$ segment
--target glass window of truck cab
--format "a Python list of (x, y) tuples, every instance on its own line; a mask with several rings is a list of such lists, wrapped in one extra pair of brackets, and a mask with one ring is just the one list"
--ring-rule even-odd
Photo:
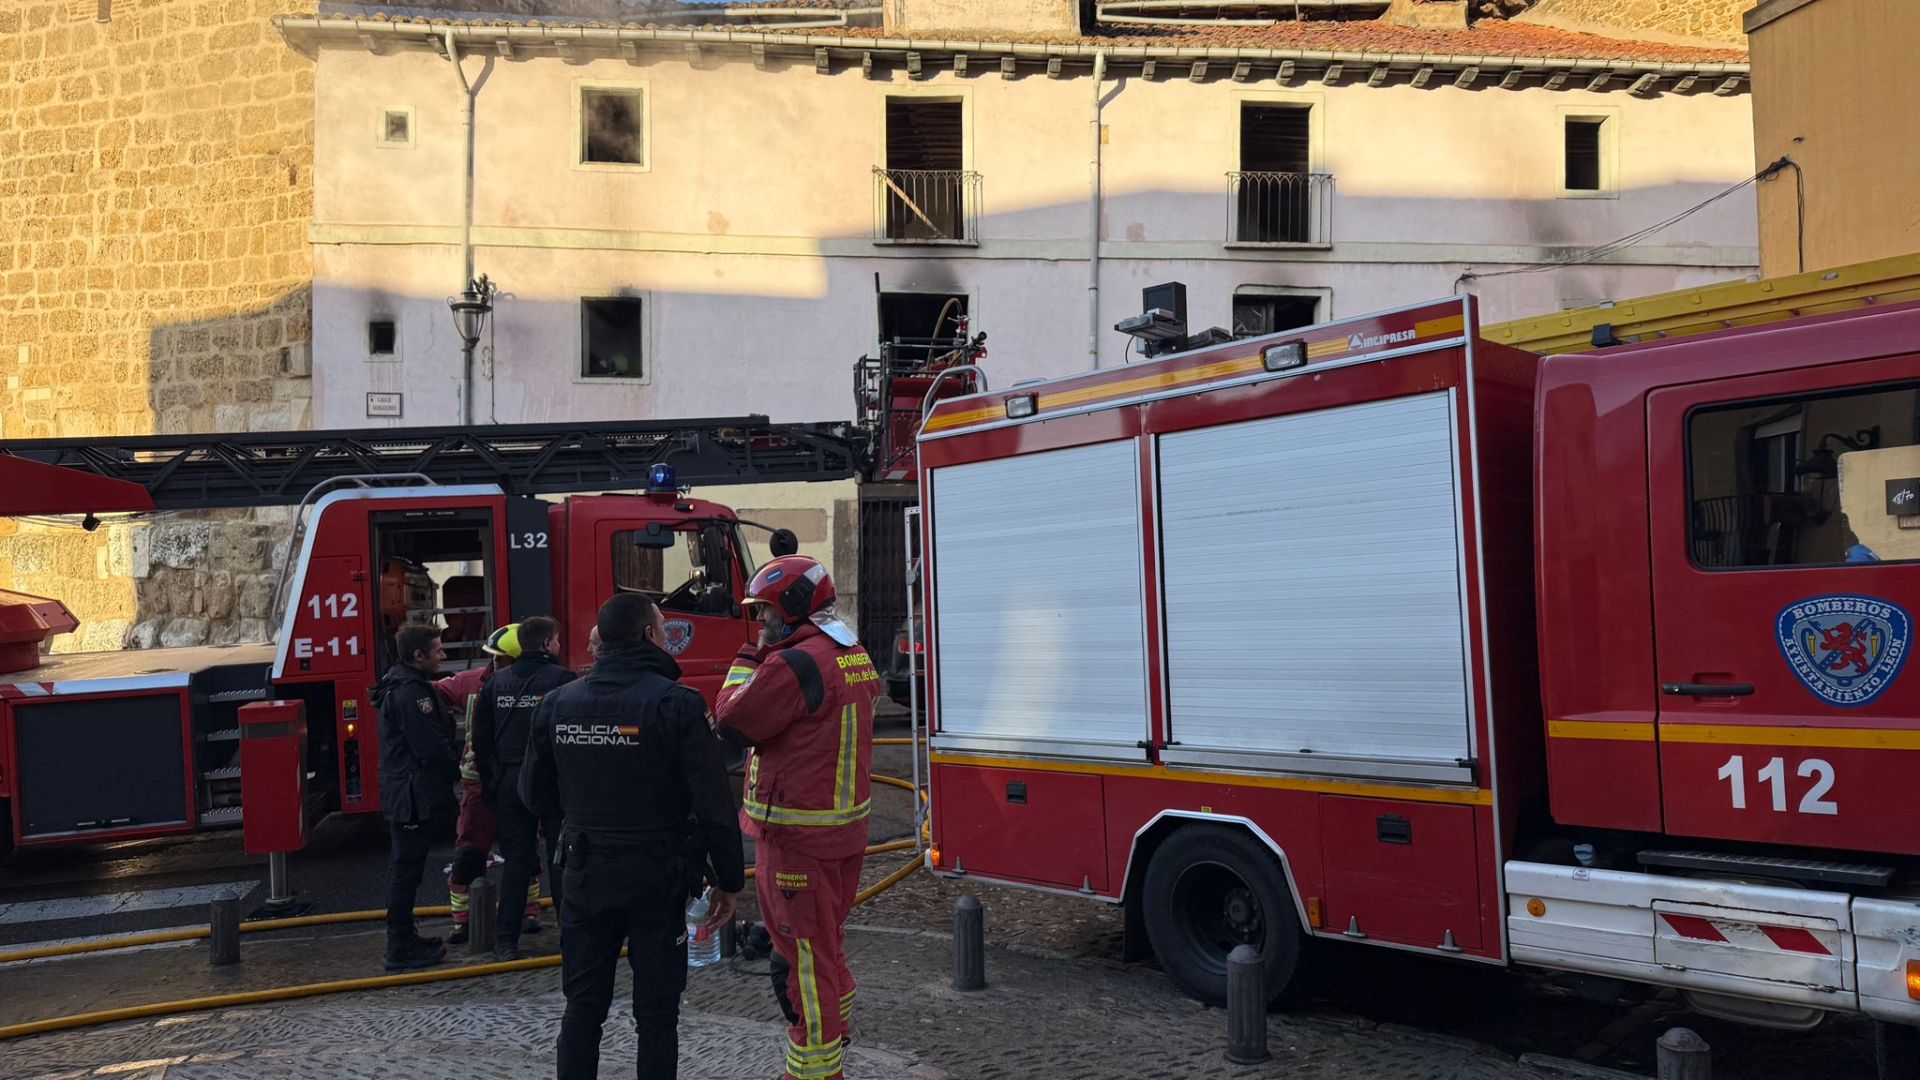
[(743, 553), (732, 522), (687, 522), (652, 536), (640, 529), (613, 532), (610, 552), (615, 592), (639, 592), (651, 598), (666, 612), (724, 617), (734, 615), (736, 573), (744, 574)]
[(1709, 570), (1920, 561), (1920, 384), (1904, 382), (1818, 394), (1729, 403), (1695, 409), (1688, 418), (1689, 543), (1694, 564)]

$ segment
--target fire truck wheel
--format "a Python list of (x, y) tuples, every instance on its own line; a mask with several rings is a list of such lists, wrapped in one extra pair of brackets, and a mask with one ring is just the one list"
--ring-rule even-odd
[(1281, 864), (1267, 848), (1247, 832), (1233, 827), (1201, 825), (1181, 827), (1158, 847), (1146, 871), (1141, 899), (1147, 932), (1164, 971), (1189, 995), (1212, 1006), (1226, 1004), (1226, 960), (1233, 947), (1252, 944), (1263, 956), (1268, 1003), (1273, 1004), (1304, 981), (1306, 943)]
[(1876, 1073), (1878, 1080), (1907, 1080), (1920, 1075), (1920, 1029), (1876, 1020), (1873, 1024)]

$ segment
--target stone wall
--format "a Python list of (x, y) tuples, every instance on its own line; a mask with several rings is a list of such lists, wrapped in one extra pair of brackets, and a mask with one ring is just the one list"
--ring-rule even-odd
[[(300, 368), (310, 341), (314, 65), (282, 41), (269, 18), (300, 5), (278, 0), (9, 0), (0, 6), (0, 440), (297, 427), (309, 422), (310, 383), (281, 371)], [(235, 515), (219, 519), (113, 523), (92, 533), (0, 518), (0, 587), (62, 598), (82, 621), (82, 629), (55, 644), (62, 651), (219, 639), (265, 628), (250, 580), (266, 576), (266, 559), (251, 558), (273, 520)], [(225, 563), (236, 548), (249, 558)]]
[(1703, 39), (1743, 45), (1747, 42), (1741, 19), (1757, 0), (1537, 0), (1524, 19), (1605, 29)]

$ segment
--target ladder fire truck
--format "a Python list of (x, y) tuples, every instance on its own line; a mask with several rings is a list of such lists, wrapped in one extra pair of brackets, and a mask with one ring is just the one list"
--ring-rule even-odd
[[(712, 699), (733, 655), (757, 628), (738, 603), (774, 532), (686, 492), (691, 486), (860, 479), (913, 491), (913, 430), (928, 399), (985, 387), (971, 362), (985, 350), (960, 319), (950, 337), (891, 341), (856, 365), (854, 423), (770, 423), (765, 416), (669, 421), (24, 441), (0, 443), (0, 514), (98, 515), (296, 505), (267, 643), (42, 656), (43, 643), (77, 624), (57, 600), (0, 591), (0, 847), (57, 846), (243, 826), (249, 852), (280, 856), (303, 845), (306, 825), (327, 812), (377, 812), (377, 738), (367, 692), (393, 660), (393, 631), (411, 619), (444, 624), (451, 670), (485, 662), (479, 643), (501, 622), (547, 612), (560, 620), (565, 663), (583, 666), (594, 610), (615, 591), (642, 591), (659, 601), (685, 681)], [(551, 503), (536, 495), (636, 489), (645, 494), (579, 494)], [(256, 805), (255, 790), (271, 792), (271, 808)], [(883, 583), (902, 581), (900, 569), (884, 568)], [(966, 361), (961, 379), (938, 374)]]
[(1678, 987), (1699, 1011), (1775, 1026), (1810, 1026), (1831, 1012), (1920, 1025), (1920, 675), (1904, 675), (1920, 596), (1920, 305), (1876, 307), (1544, 359), (1482, 338), (1470, 296), (936, 403), (918, 438), (934, 870), (1125, 905), (1131, 950), (1148, 943), (1175, 982), (1203, 1001), (1224, 1001), (1228, 951), (1244, 943), (1262, 952), (1271, 999), (1297, 991), (1325, 949), (1351, 944)]

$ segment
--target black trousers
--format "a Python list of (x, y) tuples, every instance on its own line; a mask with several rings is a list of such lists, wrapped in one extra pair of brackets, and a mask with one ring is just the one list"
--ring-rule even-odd
[[(504, 944), (517, 944), (521, 935), (526, 898), (531, 879), (541, 868), (540, 836), (545, 836), (547, 861), (551, 862), (557, 849), (561, 822), (560, 817), (540, 818), (533, 814), (521, 801), (516, 784), (497, 787), (497, 841), (505, 862), (501, 878), (497, 927), (498, 940)], [(546, 879), (557, 910), (561, 902), (564, 886), (558, 876), (549, 873)]]
[(619, 840), (569, 829), (563, 841), (564, 885), (559, 899), (562, 952), (562, 983), (566, 1004), (557, 1047), (558, 1080), (596, 1080), (602, 1029), (609, 1011), (620, 948), (627, 945), (633, 980), (632, 1008), (638, 1039), (636, 1074), (639, 1080), (674, 1080), (677, 1074), (677, 1027), (679, 1003), (686, 979), (685, 907), (688, 897), (677, 853), (669, 843)]
[(418, 936), (413, 911), (431, 845), (432, 823), (424, 821), (413, 826), (390, 822), (390, 858), (386, 896), (387, 947), (389, 952), (410, 943)]

